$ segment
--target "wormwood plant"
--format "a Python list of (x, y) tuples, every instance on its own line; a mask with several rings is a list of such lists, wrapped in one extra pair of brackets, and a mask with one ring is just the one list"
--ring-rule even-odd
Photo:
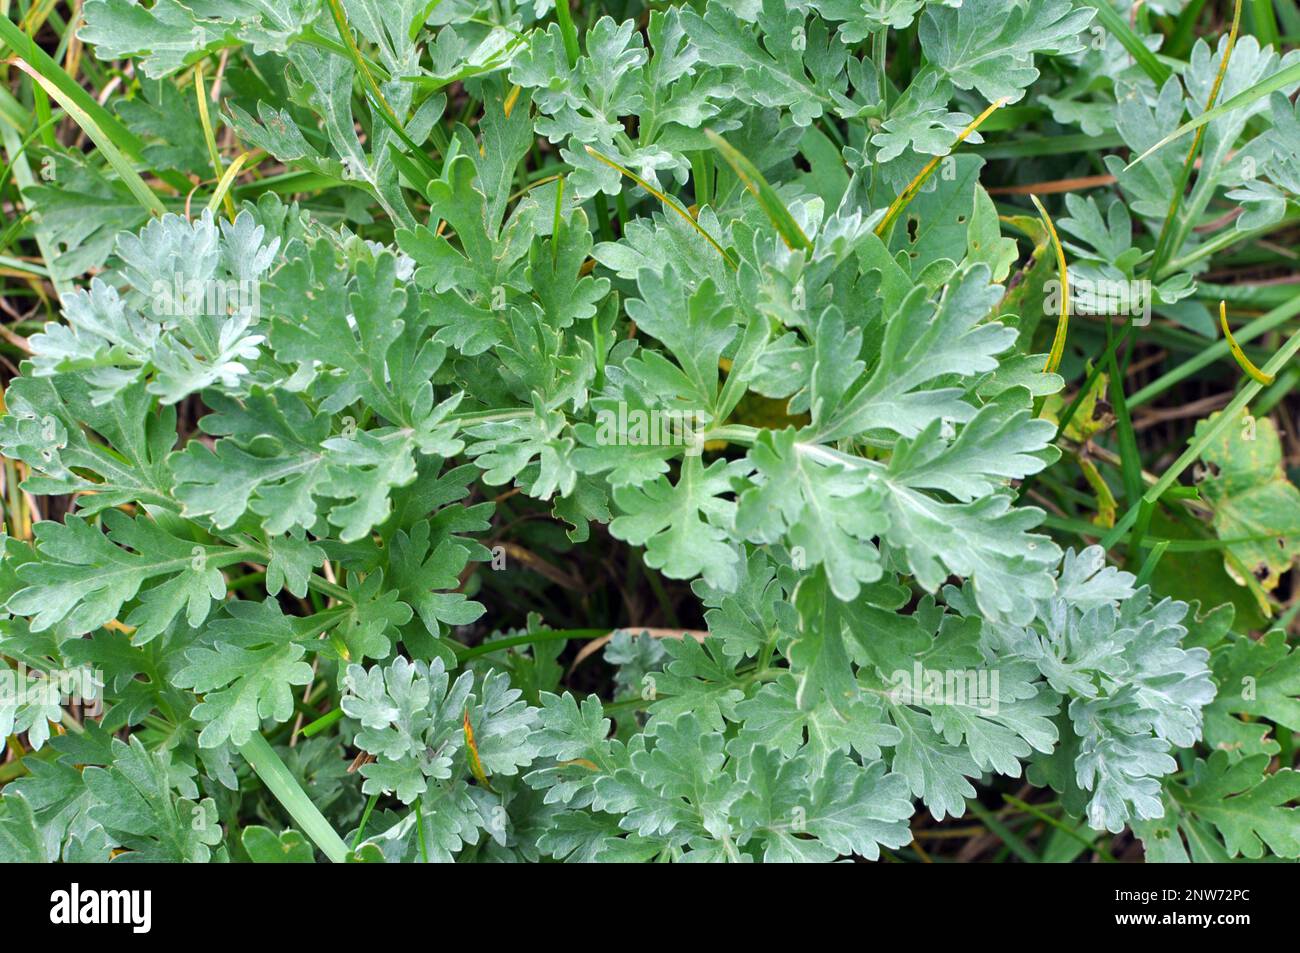
[[(0, 858), (11, 860), (794, 861), (924, 856), (916, 827), (970, 814), (1023, 859), (1111, 856), (1133, 832), (1150, 860), (1300, 857), (1293, 733), (1300, 728), (1300, 669), (1275, 592), (1300, 549), (1299, 501), (1269, 409), (1284, 411), (1300, 337), (1242, 348), (1300, 314), (1294, 296), (1225, 342), (1206, 302), (1270, 303), (1205, 271), (1238, 243), (1293, 227), (1300, 184), (1300, 62), (1258, 12), (1246, 32), (1179, 4), (993, 0), (719, 0), (677, 5), (315, 0), (274, 3), (86, 0), (75, 23), (50, 5), (14, 6), (0, 36), (10, 55), (3, 114), (14, 308), (25, 355), (0, 420), (9, 498), (0, 577), (0, 731), (11, 751), (0, 771)], [(1238, 389), (1165, 447), (1139, 444), (1132, 410), (1209, 364)], [(1054, 204), (1056, 221), (980, 184), (1081, 174), (1095, 175)], [(1130, 359), (1152, 341), (1191, 360), (1133, 394)], [(1078, 289), (1136, 288), (1128, 314), (1080, 315)], [(603, 681), (582, 646), (610, 634)]]

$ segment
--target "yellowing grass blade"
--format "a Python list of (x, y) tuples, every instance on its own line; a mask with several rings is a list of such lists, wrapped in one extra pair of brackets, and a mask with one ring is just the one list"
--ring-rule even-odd
[[(889, 207), (884, 218), (876, 227), (875, 234), (880, 237), (885, 237), (900, 214), (912, 200), (944, 157), (935, 155)], [(1006, 98), (1002, 97), (992, 103), (977, 117), (961, 131), (954, 141), (952, 149), (965, 140), (995, 111), (1006, 103)]]
[[(219, 184), (223, 179), (223, 165), (216, 143), (207, 105), (207, 99), (201, 63), (194, 66), (194, 80), (196, 100), (201, 125), (211, 164)], [(233, 221), (236, 216), (236, 210), (230, 195), (226, 191), (224, 199), (228, 218)]]
[(1255, 366), (1232, 335), (1226, 316), (1226, 302), (1221, 299), (1220, 308), (1220, 325), (1232, 355), (1241, 368), (1254, 380), (1264, 385), (1271, 385), (1275, 379), (1275, 375), (1266, 373)]
[(229, 191), (233, 184), (234, 180), (249, 157), (249, 153), (243, 153), (237, 157), (225, 171), (207, 206), (210, 211), (214, 212), (223, 199), (227, 200), (227, 207), (229, 216), (233, 222), (235, 215), (233, 202), (229, 201)]
[(506, 118), (509, 118), (517, 101), (522, 91), (520, 86), (517, 84), (512, 87), (503, 104), (503, 111)]
[(151, 212), (160, 216), (166, 213), (165, 207), (124, 155), (94, 120), (63, 91), (20, 57), (14, 57), (7, 61), (25, 72), (67, 113), (88, 136), (141, 205)]
[(469, 762), (471, 771), (476, 780), (489, 791), (493, 790), (489, 782), (480, 758), (475, 737), (471, 723), (468, 708), (464, 711), (463, 730), (469, 756)]
[[(1177, 186), (1173, 192), (1167, 214), (1157, 239), (1151, 263), (1151, 271), (1153, 275), (1159, 272), (1170, 252), (1169, 245), (1174, 221), (1192, 172), (1205, 132), (1206, 126), (1201, 126), (1197, 130), (1185, 160)], [(1223, 57), (1206, 103), (1206, 112), (1214, 108), (1235, 46), (1239, 28), (1242, 0), (1236, 0), (1234, 14)]]
[(624, 175), (681, 217), (709, 243), (722, 257), (733, 270), (738, 267), (735, 262), (715, 239), (676, 201), (627, 168), (588, 145), (584, 147), (588, 154)]
[(1068, 331), (1069, 313), (1069, 285), (1068, 270), (1063, 248), (1053, 222), (1038, 197), (1031, 193), (1030, 197), (1051, 238), (1057, 261), (1060, 285), (1060, 306), (1057, 326), (1052, 346), (1043, 373), (1055, 373), (1062, 359)]
[(705, 135), (745, 187), (755, 198), (789, 248), (812, 251), (812, 244), (774, 190), (751, 162), (712, 129), (705, 129)]

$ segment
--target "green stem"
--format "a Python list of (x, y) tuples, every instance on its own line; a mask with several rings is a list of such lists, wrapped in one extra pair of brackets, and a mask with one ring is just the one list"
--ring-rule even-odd
[[(127, 128), (116, 116), (98, 102), (12, 21), (4, 16), (0, 16), (0, 44), (24, 58), (86, 114), (132, 159), (143, 163), (144, 142)], [(174, 188), (184, 191), (191, 187), (188, 179), (178, 171), (167, 170), (159, 176)]]
[(1187, 270), (1191, 265), (1232, 245), (1244, 242), (1258, 236), (1286, 228), (1300, 221), (1300, 213), (1291, 212), (1279, 221), (1252, 229), (1244, 230), (1228, 228), (1181, 258), (1174, 259), (1162, 267), (1155, 277), (1157, 281), (1162, 280), (1181, 271)]
[(888, 108), (888, 80), (886, 72), (887, 46), (888, 27), (883, 27), (874, 38), (873, 56), (876, 60), (877, 74), (879, 88), (880, 104), (882, 116), (887, 116)]
[(471, 648), (457, 649), (458, 661), (462, 664), (470, 660), (507, 648), (549, 641), (575, 639), (593, 639), (605, 636), (616, 630), (609, 628), (551, 630), (491, 641)]
[(425, 798), (422, 794), (418, 799), (415, 806), (416, 813), (417, 831), (419, 850), (422, 863), (428, 864), (428, 856), (423, 822)]
[(1083, 845), (1089, 850), (1095, 851), (1106, 862), (1115, 862), (1115, 858), (1103, 845), (1099, 845), (1083, 836), (1078, 831), (1043, 811), (1037, 807), (1012, 796), (1003, 794), (1004, 801), (1010, 805), (1029, 814), (1060, 831)]
[(304, 737), (311, 737), (319, 733), (342, 719), (344, 714), (341, 708), (336, 708), (306, 725), (302, 728), (301, 733)]
[(345, 862), (348, 852), (346, 845), (303, 790), (279, 756), (260, 733), (254, 733), (238, 749), (261, 780), (295, 821), (332, 863)]
[[(1236, 420), (1239, 414), (1265, 386), (1252, 379), (1245, 384), (1242, 389), (1218, 415), (1205, 423), (1187, 449), (1162, 475), (1140, 501), (1130, 506), (1122, 519), (1117, 522), (1101, 541), (1101, 545), (1108, 550), (1136, 523), (1142, 509), (1142, 500), (1154, 505), (1176, 481), (1183, 471), (1195, 462), (1205, 447), (1215, 440), (1222, 431)], [(1296, 331), (1263, 367), (1263, 374), (1275, 376), (1300, 350), (1300, 331)]]
[(308, 577), (308, 586), (321, 593), (332, 597), (341, 602), (351, 605), (353, 601), (352, 597), (347, 590), (334, 583), (330, 582), (322, 577), (313, 574)]
[(556, 14), (562, 35), (568, 63), (570, 69), (576, 66), (580, 53), (577, 31), (572, 18), (568, 0), (556, 0)]
[(378, 794), (372, 794), (369, 799), (366, 806), (353, 842), (353, 851), (357, 850), (361, 845), (368, 822), (378, 799)]
[(356, 42), (340, 0), (327, 0), (327, 4), (345, 47), (346, 53), (358, 72), (363, 88), (374, 104), (374, 110), (381, 120), (399, 138), (409, 151), (410, 158), (419, 164), (429, 178), (437, 178), (438, 170), (419, 146), (409, 138), (403, 126), (403, 122), (384, 96)]
[(470, 427), (480, 424), (507, 420), (524, 419), (532, 415), (534, 411), (530, 408), (518, 408), (516, 409), (500, 409), (449, 415), (448, 420), (456, 422), (462, 428)]

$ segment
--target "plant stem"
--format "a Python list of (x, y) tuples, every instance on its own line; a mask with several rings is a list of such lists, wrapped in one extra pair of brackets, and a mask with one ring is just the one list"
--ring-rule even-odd
[[(1162, 475), (1141, 500), (1133, 504), (1101, 541), (1102, 547), (1109, 550), (1137, 521), (1144, 501), (1154, 505), (1176, 481), (1183, 471), (1194, 463), (1204, 448), (1234, 421), (1243, 408), (1262, 390), (1264, 385), (1255, 380), (1249, 380), (1227, 406), (1197, 434), (1187, 449)], [(1300, 331), (1296, 331), (1263, 368), (1264, 373), (1274, 375), (1300, 350)]]
[(609, 628), (589, 628), (581, 629), (549, 630), (496, 640), (469, 648), (457, 649), (458, 661), (462, 663), (507, 648), (560, 639), (594, 639), (607, 635), (616, 630)]
[(266, 786), (295, 821), (332, 863), (343, 863), (346, 859), (349, 849), (306, 794), (275, 751), (260, 733), (254, 733), (238, 750)]

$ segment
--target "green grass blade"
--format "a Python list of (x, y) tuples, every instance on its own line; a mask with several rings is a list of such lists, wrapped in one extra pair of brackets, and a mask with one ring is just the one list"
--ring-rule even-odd
[[(1031, 193), (1030, 197), (1051, 239), (1057, 262), (1061, 301), (1058, 322), (1048, 359), (1044, 368), (1044, 373), (1056, 373), (1063, 355), (1067, 337), (1069, 318), (1069, 275), (1064, 250), (1053, 222), (1046, 209), (1036, 195)], [(1111, 327), (1107, 324), (1108, 334)]]
[(1192, 0), (1178, 16), (1173, 32), (1162, 45), (1162, 50), (1166, 55), (1184, 59), (1188, 58), (1195, 40), (1195, 32), (1200, 16), (1208, 0)]
[(706, 129), (705, 134), (712, 146), (727, 163), (740, 181), (756, 200), (789, 248), (812, 251), (812, 244), (774, 190), (754, 165), (742, 154), (711, 129)]
[(131, 163), (105, 131), (70, 97), (56, 84), (41, 74), (20, 57), (10, 61), (25, 72), (51, 96), (88, 136), (141, 205), (151, 212), (160, 216), (166, 212), (166, 208), (144, 181)]
[[(26, 198), (26, 191), (36, 184), (26, 157), (22, 152), (23, 146), (15, 129), (3, 125), (0, 129), (0, 139), (3, 143), (15, 181), (30, 213), (31, 207)], [(45, 226), (38, 218), (32, 221), (34, 237), (42, 258), (46, 265), (46, 271), (57, 295), (61, 296), (72, 291), (72, 283), (62, 276), (55, 264), (57, 260), (56, 245)]]
[(997, 818), (995, 814), (984, 807), (974, 798), (970, 798), (967, 803), (971, 813), (983, 823), (993, 834), (999, 838), (1012, 853), (1026, 863), (1040, 863), (1040, 858), (1028, 844)]
[[(919, 192), (924, 184), (939, 165), (944, 157), (936, 155), (927, 163), (888, 207), (883, 218), (875, 228), (876, 235), (888, 242), (893, 224)], [(956, 136), (950, 150), (949, 155), (988, 119), (991, 115), (1006, 105), (1006, 97), (1000, 97), (989, 105), (981, 114), (974, 119)]]
[(1172, 73), (1169, 67), (1165, 66), (1145, 44), (1128, 23), (1115, 9), (1109, 0), (1080, 0), (1084, 5), (1094, 9), (1098, 22), (1119, 41), (1142, 69), (1158, 86), (1162, 86)]
[[(216, 142), (207, 104), (207, 98), (202, 69), (202, 64), (196, 64), (193, 73), (196, 102), (202, 131), (216, 179), (220, 183), (224, 177), (222, 160)], [(236, 214), (232, 198), (225, 192), (225, 200), (228, 217), (233, 220)]]
[(1225, 301), (1220, 301), (1220, 325), (1224, 338), (1235, 361), (1251, 378), (1266, 386), (1272, 385), (1275, 379), (1273, 376), (1266, 374), (1256, 367), (1243, 350), (1232, 334), (1227, 318)]
[(1161, 541), (1154, 546), (1144, 562), (1141, 569), (1136, 575), (1134, 586), (1139, 588), (1149, 582), (1160, 560), (1170, 545), (1169, 541)]
[[(584, 148), (593, 157), (618, 171), (641, 187), (684, 220), (713, 247), (733, 271), (737, 268), (737, 264), (714, 237), (705, 230), (686, 209), (670, 196), (656, 188), (638, 175), (592, 147), (588, 145)], [(597, 192), (595, 197), (598, 210), (602, 207), (604, 192)], [(607, 213), (602, 218), (607, 221)]]
[(1114, 858), (1104, 846), (1098, 847), (1095, 843), (1080, 835), (1077, 831), (1048, 814), (1037, 807), (1012, 796), (1003, 794), (1004, 802), (1033, 816), (1059, 831), (1066, 836), (1079, 842), (1087, 849), (1095, 851), (1107, 862), (1114, 862)]
[(989, 159), (1032, 158), (1044, 156), (1070, 154), (1078, 152), (1095, 152), (1123, 146), (1125, 141), (1116, 133), (1110, 133), (1099, 136), (1092, 136), (1081, 133), (1045, 136), (1040, 135), (1009, 141), (986, 142), (968, 145), (969, 151)]
[(1289, 36), (1293, 37), (1300, 33), (1300, 4), (1293, 0), (1277, 0), (1276, 9), (1282, 31)]
[(0, 87), (0, 120), (13, 129), (21, 134), (29, 134), (29, 129), (31, 125), (31, 117), (28, 110), (4, 87)]
[(569, 6), (569, 0), (556, 0), (556, 15), (563, 39), (568, 64), (571, 69), (576, 66), (580, 53), (579, 43), (576, 29)]
[[(23, 59), (40, 75), (80, 108), (113, 142), (124, 153), (134, 161), (144, 164), (143, 153), (144, 143), (74, 80), (47, 54), (6, 17), (0, 15), (0, 46), (6, 47)], [(159, 175), (167, 184), (183, 192), (190, 188), (189, 179), (177, 172), (171, 171)]]
[(363, 89), (374, 106), (374, 112), (402, 142), (410, 152), (410, 157), (426, 171), (426, 179), (438, 176), (437, 168), (419, 146), (411, 140), (404, 128), (401, 120), (386, 99), (377, 83), (366, 59), (360, 52), (340, 0), (326, 0), (337, 30), (344, 42), (347, 57), (353, 64), (361, 80)]
[(319, 733), (342, 719), (345, 716), (342, 710), (336, 708), (303, 727), (301, 733), (305, 737), (311, 737)]
[[(1148, 266), (1148, 273), (1158, 275), (1171, 251), (1178, 251), (1185, 239), (1185, 227), (1175, 230), (1174, 226), (1205, 132), (1204, 125), (1196, 132), (1171, 198), (1165, 219), (1158, 235), (1151, 261)], [(1241, 18), (1242, 0), (1235, 0), (1233, 18), (1224, 51), (1205, 109), (1210, 110), (1215, 106), (1235, 47)], [(1177, 230), (1177, 239), (1172, 238)]]
[[(1197, 433), (1185, 452), (1166, 470), (1142, 499), (1154, 505), (1176, 481), (1181, 474), (1197, 460), (1205, 447), (1215, 440), (1224, 429), (1233, 424), (1240, 413), (1263, 388), (1263, 384), (1256, 380), (1250, 380), (1218, 415)], [(1264, 374), (1274, 376), (1300, 351), (1300, 331), (1296, 331), (1262, 368)], [(1141, 506), (1140, 502), (1132, 506), (1102, 540), (1103, 548), (1110, 549), (1137, 522)]]
[(1294, 83), (1300, 83), (1300, 63), (1296, 63), (1262, 80), (1216, 107), (1205, 112), (1184, 124), (1163, 138), (1126, 166), (1126, 172), (1170, 143), (1214, 120)]
[(341, 863), (346, 860), (348, 849), (340, 837), (306, 794), (275, 751), (260, 733), (254, 733), (238, 750), (270, 791), (295, 821), (331, 862)]
[[(1121, 457), (1121, 471), (1125, 494), (1125, 502), (1130, 505), (1136, 503), (1142, 495), (1142, 465), (1133, 424), (1124, 391), (1124, 379), (1117, 359), (1116, 348), (1112, 346), (1107, 349), (1106, 361), (1109, 373), (1109, 396), (1115, 414), (1118, 445)], [(1106, 322), (1108, 344), (1112, 343), (1113, 333), (1110, 322)], [(1130, 549), (1137, 549), (1138, 538), (1134, 537), (1130, 542)]]
[(1251, 0), (1250, 9), (1251, 18), (1253, 22), (1253, 32), (1262, 46), (1271, 46), (1276, 49), (1280, 46), (1280, 36), (1277, 22), (1274, 12), (1272, 0)]
[[(1144, 548), (1156, 548), (1173, 553), (1194, 553), (1223, 551), (1233, 546), (1276, 539), (1276, 533), (1267, 533), (1225, 538), (1201, 539), (1177, 539), (1144, 534), (1139, 541)], [(1098, 537), (1105, 528), (1087, 520), (1049, 515), (1043, 518), (1042, 526), (1079, 537)]]
[(235, 214), (233, 203), (230, 199), (229, 192), (234, 180), (249, 157), (249, 153), (243, 153), (235, 159), (223, 174), (207, 206), (208, 210), (214, 213), (223, 200), (226, 202), (230, 219), (233, 221)]

